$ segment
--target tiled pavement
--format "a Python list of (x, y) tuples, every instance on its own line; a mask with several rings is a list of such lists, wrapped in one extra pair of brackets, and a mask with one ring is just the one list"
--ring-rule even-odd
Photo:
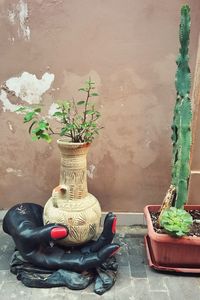
[(44, 300), (48, 299), (61, 300), (93, 300), (98, 299), (115, 300), (152, 300), (150, 299), (157, 300), (179, 300), (177, 299), (186, 300), (200, 300), (200, 277), (196, 276), (181, 276), (165, 274), (154, 271), (147, 266), (146, 257), (144, 247), (143, 236), (135, 233), (138, 233), (130, 230), (120, 230), (120, 232), (116, 238), (122, 245), (121, 250), (117, 257), (119, 264), (119, 271), (117, 280), (115, 286), (108, 292), (101, 296), (94, 294), (91, 286), (82, 291), (73, 291), (66, 288), (39, 289), (24, 287), (21, 282), (17, 281), (15, 276), (9, 272), (9, 261), (13, 251), (14, 245), (10, 237), (3, 233), (2, 228), (0, 228), (0, 299), (3, 300), (17, 299), (24, 300)]

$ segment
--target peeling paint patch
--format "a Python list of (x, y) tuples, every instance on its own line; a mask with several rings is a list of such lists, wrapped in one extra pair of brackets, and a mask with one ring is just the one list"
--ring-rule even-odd
[(25, 1), (21, 0), (20, 0), (18, 6), (17, 6), (19, 14), (20, 28), (20, 34), (22, 34), (23, 35), (25, 39), (29, 40), (30, 38), (30, 29), (28, 25), (27, 26), (28, 18), (28, 5)]
[(16, 14), (15, 11), (8, 11), (8, 16), (10, 22), (12, 22), (10, 23), (14, 25), (15, 23), (15, 18)]
[(1, 89), (0, 98), (1, 102), (2, 100), (3, 106), (3, 111), (5, 112), (7, 110), (13, 112), (17, 110), (20, 106), (19, 105), (15, 105), (11, 103), (7, 96), (7, 95), (6, 91), (2, 90)]
[(29, 72), (23, 72), (21, 76), (17, 77), (13, 77), (9, 79), (6, 81), (6, 85), (9, 90), (14, 92), (16, 96), (21, 98), (24, 102), (25, 101), (30, 104), (37, 104), (42, 100), (41, 96), (49, 89), (55, 77), (54, 74), (51, 74), (47, 72), (43, 74), (42, 78), (40, 79), (37, 78), (36, 75), (28, 73)]
[(18, 24), (18, 28), (17, 33), (18, 31), (18, 37), (26, 40), (30, 40), (30, 34), (31, 34), (29, 25), (28, 24), (28, 5), (27, 1), (23, 0), (20, 0), (17, 4), (13, 5), (13, 9), (12, 10), (8, 10), (8, 18), (10, 22), (13, 26), (16, 24)]
[(12, 45), (13, 43), (14, 45), (15, 38), (13, 37), (9, 37), (8, 39)]
[(53, 102), (50, 107), (48, 113), (48, 115), (49, 117), (54, 116), (52, 115), (56, 112), (58, 104), (57, 106), (57, 104)]
[(88, 170), (87, 171), (87, 176), (91, 179), (95, 178), (94, 177), (94, 172), (96, 167), (94, 166), (96, 165), (91, 164), (93, 165), (90, 165)]
[(22, 177), (23, 176), (22, 172), (23, 171), (19, 169), (7, 168), (6, 171), (7, 173), (11, 173), (19, 177)]
[(9, 121), (7, 121), (8, 126), (10, 131), (13, 133), (15, 132), (15, 131), (11, 122)]

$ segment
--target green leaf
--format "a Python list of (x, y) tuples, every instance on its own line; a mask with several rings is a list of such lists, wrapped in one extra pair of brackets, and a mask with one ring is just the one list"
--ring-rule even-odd
[(17, 112), (21, 112), (26, 110), (30, 108), (23, 106), (22, 106), (16, 110), (14, 111)]
[(63, 115), (63, 113), (59, 111), (57, 111), (51, 116), (58, 117), (62, 117)]
[(48, 142), (49, 144), (52, 140), (51, 136), (47, 133), (43, 133), (40, 135), (40, 139), (41, 138)]
[(87, 137), (91, 137), (92, 135), (92, 133), (90, 132), (86, 132), (85, 135)]
[(35, 108), (34, 110), (36, 113), (40, 113), (41, 112), (41, 108), (37, 107), (39, 108)]
[(38, 123), (38, 127), (42, 130), (48, 129), (49, 127), (49, 123), (44, 120), (40, 120)]
[(93, 110), (87, 110), (86, 109), (85, 114), (90, 115), (96, 114), (95, 113), (95, 111)]
[(81, 105), (85, 104), (85, 101), (79, 101), (78, 100), (77, 105)]
[(36, 114), (36, 112), (34, 111), (32, 112), (28, 112), (24, 117), (24, 123), (28, 122), (32, 120)]
[(99, 96), (99, 94), (95, 92), (90, 94), (92, 95), (90, 96)]
[(86, 128), (90, 126), (90, 123), (88, 122), (83, 122), (85, 123), (81, 124), (81, 128)]
[(32, 135), (31, 137), (32, 141), (36, 141), (40, 138), (35, 135)]
[(33, 132), (36, 136), (40, 136), (42, 132), (43, 134), (44, 130), (43, 130), (38, 127), (36, 127), (33, 131), (32, 129), (32, 134)]
[(71, 124), (67, 125), (67, 126), (62, 128), (60, 134), (62, 136), (66, 135), (64, 134), (66, 133), (73, 129), (74, 127), (74, 125), (72, 124)]
[(78, 91), (84, 91), (85, 92), (86, 91), (85, 88), (79, 88)]

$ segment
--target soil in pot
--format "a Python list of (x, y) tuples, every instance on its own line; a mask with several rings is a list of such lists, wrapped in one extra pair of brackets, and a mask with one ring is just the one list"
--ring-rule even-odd
[[(193, 236), (200, 237), (200, 211), (198, 210), (188, 210), (193, 219), (193, 224), (190, 229), (190, 232), (186, 235), (190, 236)], [(159, 234), (165, 233), (165, 234), (167, 233), (163, 230), (165, 229), (160, 228), (158, 223), (159, 213), (160, 212), (150, 212), (151, 220), (152, 218), (153, 227), (156, 233), (161, 233)]]

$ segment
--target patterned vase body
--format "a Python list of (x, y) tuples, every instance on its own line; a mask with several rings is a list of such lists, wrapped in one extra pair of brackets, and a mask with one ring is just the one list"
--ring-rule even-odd
[(52, 197), (47, 202), (44, 208), (44, 212), (43, 216), (45, 224), (52, 223), (57, 223), (66, 225), (69, 229), (69, 233), (68, 237), (58, 242), (65, 246), (74, 245), (79, 245), (89, 241), (94, 238), (95, 238), (99, 230), (101, 214), (101, 209), (98, 201), (92, 194), (88, 193), (87, 184), (87, 166), (86, 157), (90, 144), (86, 143), (70, 143), (63, 140), (58, 140), (58, 144), (61, 154), (60, 185), (53, 190)]

